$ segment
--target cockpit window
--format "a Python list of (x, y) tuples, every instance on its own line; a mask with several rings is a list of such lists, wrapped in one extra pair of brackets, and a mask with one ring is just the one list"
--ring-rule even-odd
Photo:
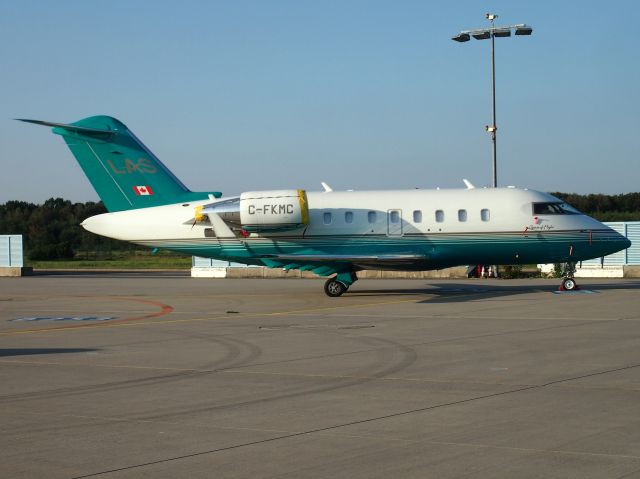
[(533, 203), (533, 215), (559, 215), (580, 214), (580, 212), (566, 203), (556, 202), (551, 202), (547, 203)]

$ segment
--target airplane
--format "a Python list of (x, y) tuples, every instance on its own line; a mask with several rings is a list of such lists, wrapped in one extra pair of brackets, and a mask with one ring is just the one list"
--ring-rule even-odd
[[(548, 193), (514, 187), (476, 188), (465, 179), (465, 189), (361, 191), (334, 191), (323, 182), (324, 191), (310, 192), (300, 189), (244, 192), (238, 196), (223, 198), (220, 192), (191, 192), (120, 120), (107, 116), (92, 116), (70, 124), (24, 119), (19, 120), (49, 127), (65, 141), (109, 212), (88, 218), (80, 224), (87, 230), (96, 234), (153, 248), (161, 248), (186, 254), (252, 265), (309, 271), (327, 279), (323, 290), (330, 297), (342, 296), (357, 279), (357, 271), (369, 269), (423, 271), (465, 265), (569, 263), (600, 257), (628, 248), (631, 243), (627, 238)], [(578, 288), (572, 273), (562, 278), (561, 289), (572, 290)]]

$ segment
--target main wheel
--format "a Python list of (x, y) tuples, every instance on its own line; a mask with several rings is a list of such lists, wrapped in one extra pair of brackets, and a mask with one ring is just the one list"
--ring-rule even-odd
[(564, 278), (562, 281), (561, 285), (564, 290), (568, 291), (572, 291), (576, 289), (577, 289), (577, 284), (573, 278)]
[(334, 279), (330, 279), (325, 282), (324, 289), (325, 293), (330, 297), (340, 297), (343, 293), (347, 291), (348, 287), (341, 282)]

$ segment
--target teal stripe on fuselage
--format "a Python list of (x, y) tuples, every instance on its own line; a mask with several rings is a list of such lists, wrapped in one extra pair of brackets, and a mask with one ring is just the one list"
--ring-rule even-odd
[(589, 232), (576, 231), (521, 233), (479, 233), (408, 235), (401, 237), (391, 237), (382, 235), (350, 236), (279, 237), (267, 238), (262, 237), (237, 239), (233, 238), (212, 238), (172, 240), (136, 241), (147, 246), (164, 248), (185, 254), (251, 264), (264, 264), (258, 257), (277, 255), (350, 255), (354, 256), (404, 254), (423, 255), (426, 260), (417, 262), (409, 267), (405, 264), (400, 269), (428, 270), (451, 266), (481, 263), (486, 264), (522, 264), (579, 261), (604, 256), (618, 250), (616, 243), (617, 234), (609, 229)]

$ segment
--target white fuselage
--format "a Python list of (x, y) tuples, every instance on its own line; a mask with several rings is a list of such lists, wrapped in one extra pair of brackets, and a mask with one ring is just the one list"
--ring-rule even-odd
[(195, 222), (194, 208), (212, 204), (211, 200), (147, 208), (100, 215), (87, 219), (82, 225), (88, 230), (101, 235), (154, 247), (168, 248), (186, 253), (260, 264), (255, 258), (285, 252), (289, 255), (355, 255), (358, 251), (373, 254), (412, 254), (424, 256), (424, 262), (413, 266), (418, 269), (427, 269), (455, 264), (500, 260), (502, 264), (539, 261), (547, 262), (595, 257), (620, 249), (626, 240), (599, 222), (583, 214), (535, 214), (533, 204), (560, 203), (558, 199), (548, 194), (526, 189), (499, 188), (495, 189), (467, 189), (317, 192), (307, 193), (310, 219), (305, 227), (278, 232), (224, 235), (218, 229), (212, 233), (212, 222)]

